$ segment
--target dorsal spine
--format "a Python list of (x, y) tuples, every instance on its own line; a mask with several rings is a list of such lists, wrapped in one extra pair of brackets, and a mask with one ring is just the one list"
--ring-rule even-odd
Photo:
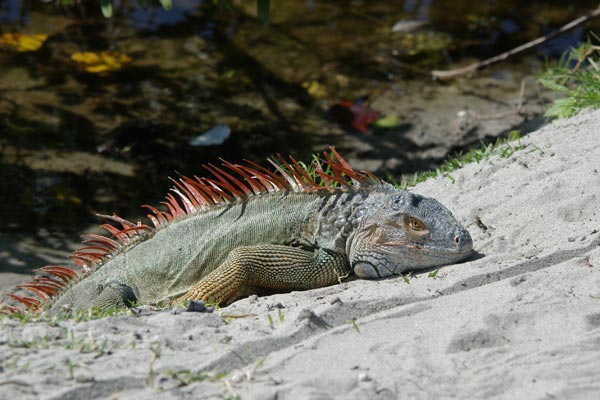
[[(36, 297), (7, 294), (7, 296), (23, 304), (30, 310), (35, 311), (41, 309), (43, 304), (73, 284), (84, 278), (112, 257), (127, 249), (131, 244), (149, 237), (158, 229), (162, 228), (177, 219), (201, 213), (207, 210), (252, 198), (267, 193), (286, 191), (301, 192), (318, 190), (335, 191), (353, 190), (359, 187), (382, 185), (381, 181), (369, 172), (353, 170), (331, 146), (330, 151), (323, 153), (324, 157), (319, 159), (315, 158), (310, 166), (306, 167), (291, 156), (288, 161), (282, 158), (278, 161), (267, 159), (275, 167), (276, 173), (252, 161), (247, 161), (243, 164), (235, 164), (222, 160), (221, 168), (208, 163), (202, 167), (212, 174), (213, 178), (195, 176), (192, 178), (184, 176), (173, 180), (174, 186), (161, 204), (167, 207), (164, 211), (147, 204), (141, 206), (150, 210), (148, 216), (154, 227), (140, 222), (131, 222), (115, 214), (98, 216), (116, 224), (106, 223), (101, 225), (112, 237), (108, 237), (94, 234), (83, 235), (83, 246), (74, 252), (69, 258), (80, 267), (79, 271), (65, 265), (51, 265), (40, 268), (39, 271), (45, 274), (16, 287), (32, 292)], [(26, 309), (10, 305), (1, 305), (0, 312), (8, 313), (26, 313)]]

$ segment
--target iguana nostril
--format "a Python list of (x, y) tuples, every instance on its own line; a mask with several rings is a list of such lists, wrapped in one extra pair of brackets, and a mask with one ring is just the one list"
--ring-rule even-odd
[(461, 230), (456, 232), (454, 236), (453, 241), (457, 250), (462, 253), (466, 253), (471, 251), (473, 247), (473, 242), (469, 233), (465, 230)]

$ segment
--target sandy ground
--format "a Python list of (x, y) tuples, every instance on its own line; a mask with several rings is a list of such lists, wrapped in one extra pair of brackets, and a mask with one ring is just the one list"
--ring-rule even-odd
[(426, 271), (405, 282), (402, 278), (373, 281), (356, 280), (323, 289), (242, 300), (216, 314), (159, 312), (150, 311), (84, 322), (26, 323), (4, 318), (0, 322), (0, 399), (184, 399), (188, 398), (295, 399), (467, 399), (490, 398), (515, 399), (600, 399), (600, 136), (600, 112), (592, 112), (548, 126), (522, 140), (528, 147), (507, 158), (496, 158), (468, 166), (452, 174), (453, 181), (445, 177), (422, 184), (414, 191), (440, 199), (470, 228), (478, 255), (471, 261), (442, 268), (434, 278)]

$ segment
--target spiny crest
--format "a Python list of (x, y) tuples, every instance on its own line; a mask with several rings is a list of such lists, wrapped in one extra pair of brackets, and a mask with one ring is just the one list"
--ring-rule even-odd
[[(371, 173), (352, 169), (348, 164), (331, 146), (329, 153), (324, 151), (324, 159), (315, 159), (308, 168), (290, 156), (288, 161), (282, 158), (278, 162), (268, 159), (269, 163), (275, 168), (275, 172), (246, 159), (245, 164), (235, 164), (222, 160), (221, 168), (208, 163), (202, 167), (212, 174), (213, 178), (195, 176), (192, 178), (183, 176), (178, 179), (172, 179), (174, 186), (161, 204), (167, 208), (163, 211), (149, 205), (141, 206), (150, 210), (149, 218), (154, 228), (140, 222), (134, 223), (115, 215), (99, 215), (100, 217), (117, 224), (117, 226), (107, 223), (101, 225), (112, 237), (107, 237), (95, 234), (83, 235), (83, 245), (69, 257), (82, 270), (78, 271), (63, 265), (46, 266), (39, 269), (45, 276), (36, 277), (32, 281), (16, 286), (37, 296), (39, 298), (9, 294), (7, 296), (23, 304), (29, 309), (34, 311), (39, 310), (42, 304), (84, 277), (135, 242), (142, 240), (157, 229), (162, 227), (179, 218), (205, 211), (214, 207), (246, 200), (254, 196), (283, 191), (303, 192), (314, 191), (350, 190), (366, 186), (382, 184), (380, 180)], [(26, 313), (24, 308), (7, 305), (0, 305), (0, 312), (9, 313)], [(314, 176), (320, 177), (319, 183)]]

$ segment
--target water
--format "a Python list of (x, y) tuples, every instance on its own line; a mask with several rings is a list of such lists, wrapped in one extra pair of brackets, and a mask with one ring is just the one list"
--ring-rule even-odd
[[(296, 155), (301, 159), (331, 143), (351, 154), (368, 155), (383, 147), (404, 162), (428, 141), (403, 144), (401, 126), (394, 134), (346, 133), (325, 111), (342, 99), (362, 99), (373, 104), (391, 93), (402, 93), (426, 104), (428, 94), (449, 84), (431, 81), (431, 69), (448, 69), (462, 62), (488, 57), (541, 35), (596, 7), (597, 1), (581, 1), (569, 6), (553, 1), (349, 1), (272, 2), (270, 29), (263, 29), (255, 14), (255, 1), (239, 2), (238, 13), (220, 9), (211, 1), (176, 0), (170, 13), (156, 7), (145, 11), (127, 2), (119, 4), (114, 19), (103, 19), (95, 1), (68, 7), (43, 2), (0, 1), (0, 32), (7, 33), (45, 34), (49, 36), (38, 51), (20, 52), (5, 44), (0, 52), (0, 232), (27, 231), (36, 227), (79, 228), (95, 221), (94, 212), (140, 215), (140, 203), (157, 204), (169, 186), (168, 176), (197, 173), (201, 163), (212, 162), (222, 157), (236, 162), (244, 158), (260, 160), (277, 153)], [(587, 32), (583, 27), (500, 67), (505, 74), (521, 74), (547, 57), (558, 57), (565, 49), (585, 39)], [(133, 61), (103, 75), (87, 72), (70, 58), (74, 53), (109, 51), (115, 57), (124, 53)], [(227, 126), (231, 132), (221, 145), (195, 147), (189, 143), (215, 126)], [(411, 171), (437, 164), (448, 152), (440, 150), (429, 155), (425, 163), (403, 164), (403, 170)], [(409, 110), (398, 110), (403, 126), (414, 124)], [(381, 174), (398, 172), (386, 163), (374, 164)], [(395, 24), (399, 30), (424, 25), (413, 32), (391, 32)], [(447, 151), (470, 145), (465, 141), (449, 146)], [(371, 147), (362, 152), (353, 143)]]

